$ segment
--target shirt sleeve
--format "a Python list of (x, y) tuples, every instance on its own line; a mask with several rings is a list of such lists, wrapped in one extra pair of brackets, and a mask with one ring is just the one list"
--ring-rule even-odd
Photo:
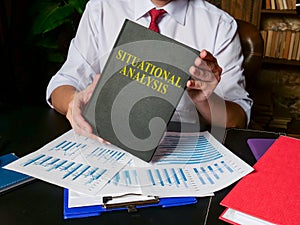
[(244, 58), (242, 52), (240, 41), (237, 30), (237, 24), (233, 19), (231, 23), (225, 22), (224, 23), (220, 22), (220, 31), (217, 36), (216, 41), (216, 48), (214, 52), (219, 64), (223, 69), (220, 83), (214, 92), (225, 100), (231, 101), (236, 103), (240, 105), (246, 113), (247, 119), (247, 125), (250, 121), (251, 109), (253, 102), (248, 93), (245, 89), (246, 84), (245, 77), (243, 74), (243, 68), (242, 66)]

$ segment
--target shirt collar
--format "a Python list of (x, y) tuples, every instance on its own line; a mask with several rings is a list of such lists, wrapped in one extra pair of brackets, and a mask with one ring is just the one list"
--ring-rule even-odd
[[(172, 1), (162, 8), (166, 10), (169, 15), (173, 18), (179, 23), (184, 25), (185, 21), (186, 14), (188, 2), (188, 0), (176, 0)], [(135, 0), (135, 12), (134, 19), (136, 20), (142, 17), (147, 14), (149, 10), (155, 7), (151, 0)]]

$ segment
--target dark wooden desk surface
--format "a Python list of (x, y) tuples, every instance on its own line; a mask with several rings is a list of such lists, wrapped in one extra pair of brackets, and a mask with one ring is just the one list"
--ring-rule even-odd
[[(183, 225), (206, 224), (210, 225), (227, 224), (217, 218), (223, 212), (224, 208), (219, 205), (220, 202), (233, 186), (233, 185), (216, 193), (212, 199), (208, 212), (210, 197), (199, 198), (197, 204), (187, 206), (173, 207), (165, 209), (158, 207), (154, 207), (141, 209), (136, 213), (127, 213), (127, 211), (117, 211), (103, 214), (96, 217), (63, 220), (63, 188), (38, 180), (13, 190), (0, 196), (0, 225), (32, 225), (87, 224), (104, 224), (108, 225), (129, 224), (155, 225), (162, 224), (178, 224)], [(6, 108), (0, 112), (0, 155), (13, 152), (20, 157), (36, 150), (65, 132), (70, 129), (68, 121), (62, 116), (46, 106), (44, 107), (10, 107)], [(231, 150), (252, 165), (255, 161), (249, 149), (245, 149), (239, 145), (236, 149)]]

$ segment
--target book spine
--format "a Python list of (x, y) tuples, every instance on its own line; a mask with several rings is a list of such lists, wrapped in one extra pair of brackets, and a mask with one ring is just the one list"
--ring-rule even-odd
[(291, 60), (292, 58), (292, 52), (294, 47), (295, 39), (295, 32), (293, 31), (291, 35), (291, 38), (289, 48), (288, 56), (288, 60)]
[(276, 5), (275, 0), (271, 0), (271, 9), (274, 10), (276, 9)]
[(265, 56), (267, 57), (271, 57), (271, 48), (272, 44), (273, 30), (267, 30), (267, 34), (266, 47), (266, 51)]
[(286, 10), (288, 9), (287, 2), (288, 1), (290, 0), (282, 0), (283, 2), (283, 9)]
[(271, 0), (265, 0), (265, 9), (270, 10), (271, 8)]
[(265, 30), (261, 30), (260, 32), (263, 39), (264, 45), (264, 56), (266, 53), (266, 49), (267, 35), (267, 31)]
[(299, 41), (297, 51), (296, 60), (299, 61), (300, 59), (300, 39)]
[(289, 51), (290, 44), (291, 38), (291, 34), (293, 33), (289, 30), (287, 30), (286, 33), (285, 44), (283, 56), (283, 59), (288, 59)]
[(297, 52), (299, 43), (300, 32), (295, 32), (294, 47), (293, 45), (291, 60), (296, 60), (297, 56)]

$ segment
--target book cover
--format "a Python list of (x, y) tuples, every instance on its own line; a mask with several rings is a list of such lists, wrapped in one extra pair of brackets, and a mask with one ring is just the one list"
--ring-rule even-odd
[(34, 178), (24, 174), (17, 172), (5, 169), (3, 167), (14, 161), (19, 158), (14, 154), (12, 153), (8, 154), (7, 154), (0, 156), (0, 178), (1, 176), (0, 183), (0, 194), (1, 194), (28, 182), (32, 181)]
[(193, 65), (195, 58), (199, 55), (198, 51), (160, 34), (152, 31), (136, 23), (126, 19), (112, 50), (91, 98), (83, 112), (83, 116), (92, 126), (95, 134), (117, 146), (146, 161), (150, 161), (153, 154), (165, 132), (166, 127), (172, 116), (184, 92), (187, 80), (190, 78), (189, 72), (189, 68)]
[(220, 204), (226, 207), (250, 216), (276, 224), (282, 224), (295, 225), (299, 224), (300, 218), (299, 210), (300, 206), (300, 191), (298, 182), (300, 178), (300, 169), (299, 165), (300, 157), (300, 140), (298, 139), (286, 136), (280, 136), (271, 146), (268, 150), (257, 162), (254, 166), (255, 171), (242, 178), (237, 184), (225, 197)]

